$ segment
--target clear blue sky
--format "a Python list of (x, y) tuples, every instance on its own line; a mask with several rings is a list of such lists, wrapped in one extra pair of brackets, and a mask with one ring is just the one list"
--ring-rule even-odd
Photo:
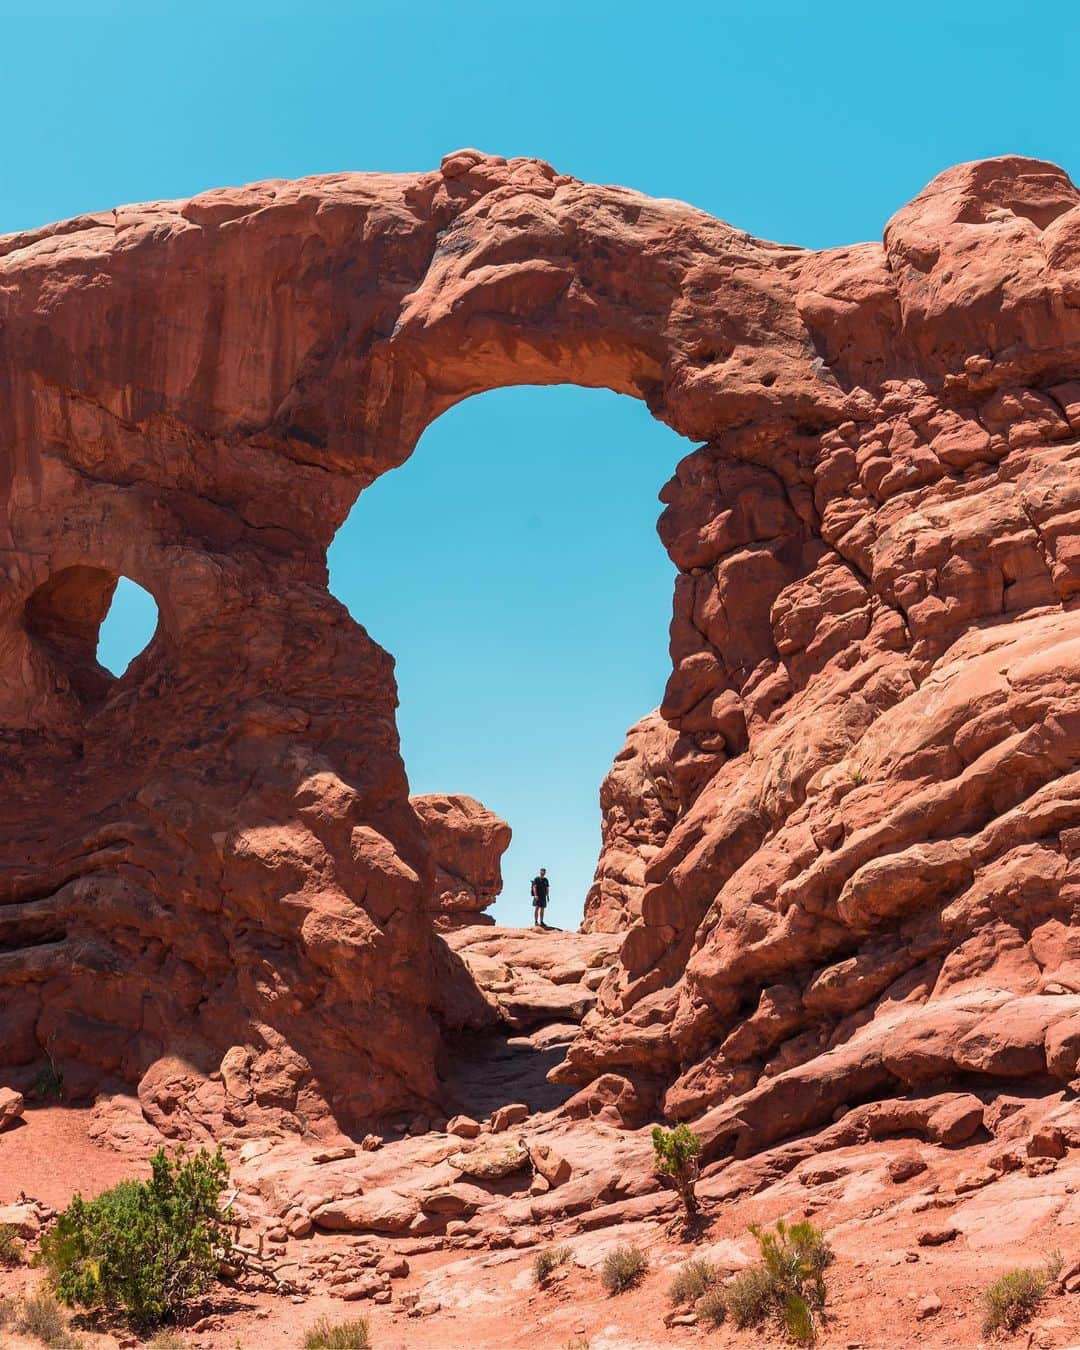
[[(447, 150), (470, 144), (496, 153), (539, 155), (577, 176), (687, 200), (758, 235), (817, 247), (879, 237), (886, 218), (944, 166), (1009, 151), (1049, 158), (1080, 174), (1080, 134), (1075, 90), (1080, 14), (1074, 4), (938, 3), (933, 5), (684, 3), (635, 0), (518, 5), (485, 2), (213, 5), (191, 2), (36, 5), (0, 3), (0, 122), (5, 128), (0, 233), (127, 201), (187, 195), (211, 186), (340, 169), (420, 170), (435, 166)], [(597, 787), (628, 725), (657, 702), (663, 685), (671, 571), (654, 535), (655, 494), (684, 447), (638, 405), (600, 392), (565, 388), (491, 393), (453, 410), (428, 431), (411, 462), (362, 496), (332, 551), (333, 589), (398, 659), (404, 751), (414, 790), (463, 790), (482, 797), (516, 828), (500, 917), (518, 922), (527, 911), (527, 879), (542, 861), (553, 875), (554, 920), (576, 923), (598, 844)], [(114, 607), (101, 655), (116, 667), (146, 636), (147, 615), (126, 587)]]

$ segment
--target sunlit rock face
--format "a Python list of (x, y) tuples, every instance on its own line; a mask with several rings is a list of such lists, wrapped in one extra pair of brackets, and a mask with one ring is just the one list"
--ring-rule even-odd
[[(438, 857), (409, 796), (398, 745), (391, 660), (327, 593), (325, 549), (361, 488), (407, 457), (425, 426), (462, 397), (504, 384), (572, 382), (633, 394), (695, 444), (664, 491), (660, 534), (677, 568), (669, 681), (659, 718), (636, 730), (606, 786), (605, 848), (586, 923), (626, 930), (620, 960), (558, 1074), (576, 1084), (621, 1074), (642, 1110), (703, 1119), (710, 1151), (747, 1151), (831, 1117), (838, 1107), (933, 1082), (1072, 1080), (1080, 1041), (1080, 986), (1071, 926), (1080, 835), (1080, 638), (1073, 598), (1080, 590), (1080, 194), (1054, 166), (1012, 157), (950, 169), (892, 219), (879, 243), (816, 253), (762, 242), (679, 203), (583, 184), (540, 163), (457, 152), (431, 175), (336, 175), (127, 208), (0, 240), (0, 436), (4, 585), (0, 605), (0, 1026), (3, 1064), (30, 1075), (51, 1054), (74, 1091), (137, 1082), (146, 1112), (179, 1132), (271, 1114), (294, 1127), (359, 1123), (438, 1102), (432, 984)], [(118, 681), (96, 664), (96, 633), (120, 574), (151, 591), (161, 614), (154, 641)]]
[(493, 924), (494, 920), (484, 912), (496, 900), (502, 889), (501, 858), (509, 845), (512, 833), (509, 825), (475, 799), (461, 794), (426, 794), (410, 798), (411, 804), (421, 821), (426, 839), (434, 856), (436, 872), (429, 905), (436, 928), (443, 930), (473, 924)]
[(647, 866), (664, 845), (681, 809), (680, 796), (673, 780), (672, 754), (678, 733), (656, 710), (630, 729), (625, 744), (601, 786), (602, 848), (594, 880), (586, 898), (582, 931), (620, 933), (640, 918)]

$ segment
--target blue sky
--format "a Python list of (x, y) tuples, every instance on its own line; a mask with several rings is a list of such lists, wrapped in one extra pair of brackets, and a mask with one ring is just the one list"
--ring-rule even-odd
[[(940, 170), (957, 161), (1013, 151), (1051, 159), (1080, 174), (1080, 139), (1073, 79), (1080, 15), (1071, 4), (940, 3), (933, 5), (600, 1), (519, 6), (482, 2), (219, 5), (159, 2), (17, 6), (0, 0), (0, 121), (5, 128), (0, 233), (127, 201), (187, 195), (211, 186), (339, 169), (419, 170), (460, 146), (543, 157), (576, 176), (687, 200), (758, 235), (818, 247), (878, 237), (888, 216)], [(332, 550), (332, 588), (398, 660), (403, 747), (414, 790), (462, 790), (478, 795), (515, 826), (500, 917), (517, 923), (527, 912), (527, 880), (542, 861), (553, 875), (553, 921), (576, 924), (598, 847), (597, 787), (629, 724), (657, 703), (665, 676), (671, 569), (654, 536), (655, 495), (685, 446), (636, 404), (605, 393), (564, 388), (499, 391), (468, 401), (430, 428), (410, 462), (363, 494)], [(118, 595), (101, 653), (114, 666), (147, 638), (152, 616), (130, 586)]]

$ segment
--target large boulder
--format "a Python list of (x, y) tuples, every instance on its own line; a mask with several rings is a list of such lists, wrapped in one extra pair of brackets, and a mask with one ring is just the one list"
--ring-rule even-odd
[(523, 1139), (515, 1137), (484, 1142), (469, 1149), (456, 1152), (448, 1158), (449, 1164), (463, 1175), (482, 1181), (497, 1180), (526, 1170), (532, 1165), (529, 1150)]
[(494, 902), (502, 890), (501, 857), (509, 845), (512, 833), (509, 825), (473, 798), (460, 794), (427, 794), (410, 798), (410, 803), (420, 820), (435, 861), (435, 880), (429, 903), (437, 927), (444, 928), (465, 924), (494, 922), (483, 911)]

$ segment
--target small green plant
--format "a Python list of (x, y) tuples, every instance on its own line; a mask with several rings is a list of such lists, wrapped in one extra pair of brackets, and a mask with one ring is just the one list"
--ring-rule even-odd
[(52, 1350), (75, 1350), (79, 1345), (79, 1340), (71, 1334), (61, 1307), (51, 1292), (43, 1291), (27, 1299), (22, 1305), (15, 1329), (22, 1334), (36, 1339)]
[(32, 1087), (32, 1093), (36, 1099), (43, 1101), (58, 1101), (63, 1098), (64, 1080), (62, 1069), (50, 1058), (48, 1064), (39, 1071), (34, 1080)]
[(675, 1276), (669, 1289), (669, 1301), (676, 1306), (693, 1305), (718, 1283), (719, 1274), (714, 1263), (705, 1258), (699, 1257), (690, 1260), (680, 1267)]
[(0, 1224), (0, 1265), (16, 1265), (22, 1262), (23, 1250), (16, 1228), (9, 1224)]
[(205, 1149), (188, 1158), (181, 1149), (172, 1160), (161, 1149), (151, 1159), (152, 1176), (148, 1182), (125, 1181), (87, 1203), (78, 1193), (41, 1244), (41, 1260), (48, 1270), (59, 1297), (67, 1304), (123, 1313), (135, 1327), (148, 1328), (173, 1319), (196, 1297), (208, 1290), (231, 1246), (225, 1218), (219, 1208), (219, 1197), (229, 1177), (221, 1150), (211, 1155)]
[(856, 766), (851, 773), (852, 783), (856, 786), (864, 785), (868, 781), (866, 771), (860, 766)]
[(737, 1327), (758, 1326), (772, 1320), (782, 1326), (789, 1338), (797, 1343), (810, 1345), (816, 1339), (818, 1321), (826, 1300), (824, 1272), (834, 1259), (832, 1251), (820, 1230), (807, 1220), (789, 1226), (781, 1219), (771, 1231), (754, 1224), (749, 1228), (758, 1244), (761, 1261), (735, 1278), (725, 1289), (727, 1311)]
[(322, 1317), (305, 1337), (304, 1350), (369, 1350), (368, 1321), (363, 1318), (341, 1323), (333, 1324), (328, 1318)]
[(726, 1290), (720, 1288), (712, 1288), (699, 1300), (696, 1306), (696, 1311), (699, 1322), (715, 1329), (721, 1326), (725, 1321), (728, 1310)]
[(652, 1128), (652, 1140), (654, 1151), (654, 1167), (657, 1174), (668, 1178), (676, 1190), (682, 1203), (688, 1225), (696, 1223), (699, 1214), (696, 1196), (696, 1185), (699, 1175), (700, 1139), (684, 1124), (679, 1124), (674, 1129), (668, 1130), (658, 1125)]
[(1040, 1305), (1049, 1285), (1060, 1275), (1063, 1259), (1060, 1252), (1054, 1251), (1041, 1268), (1019, 1268), (1002, 1275), (988, 1287), (983, 1296), (984, 1316), (982, 1327), (983, 1334), (988, 1337), (1014, 1333), (1032, 1318)]
[(648, 1267), (648, 1258), (641, 1249), (631, 1244), (618, 1245), (607, 1253), (602, 1263), (600, 1275), (602, 1284), (610, 1295), (620, 1294), (640, 1284)]
[(533, 1266), (535, 1279), (537, 1284), (542, 1284), (548, 1277), (554, 1269), (570, 1260), (572, 1254), (570, 1246), (563, 1245), (558, 1247), (544, 1249), (535, 1256)]

